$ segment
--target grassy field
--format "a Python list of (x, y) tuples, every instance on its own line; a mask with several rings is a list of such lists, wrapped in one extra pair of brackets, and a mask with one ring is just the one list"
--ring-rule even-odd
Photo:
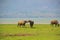
[(60, 40), (60, 27), (54, 27), (48, 24), (34, 24), (34, 27), (32, 28), (30, 28), (28, 24), (24, 27), (17, 27), (17, 25), (15, 24), (0, 24), (0, 40)]

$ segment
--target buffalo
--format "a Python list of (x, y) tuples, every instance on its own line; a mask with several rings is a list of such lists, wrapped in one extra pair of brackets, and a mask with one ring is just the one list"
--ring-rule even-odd
[(28, 22), (24, 20), (20, 20), (19, 22), (18, 20), (18, 25), (16, 26), (26, 26), (24, 25)]
[(55, 25), (56, 26), (54, 27), (59, 26), (59, 24), (58, 20), (51, 20), (51, 25)]
[(30, 20), (27, 21), (30, 23), (30, 27), (32, 28), (34, 23), (34, 21)]

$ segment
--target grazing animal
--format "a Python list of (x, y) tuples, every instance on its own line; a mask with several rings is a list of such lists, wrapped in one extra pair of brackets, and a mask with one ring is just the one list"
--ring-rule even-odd
[(24, 20), (20, 20), (19, 22), (18, 20), (18, 26), (26, 26), (24, 25), (28, 22)]
[(30, 23), (30, 27), (32, 28), (34, 23), (34, 21), (30, 20), (27, 21)]
[(59, 26), (59, 22), (56, 20), (52, 20), (51, 23), (51, 25), (55, 25), (56, 26), (54, 27)]

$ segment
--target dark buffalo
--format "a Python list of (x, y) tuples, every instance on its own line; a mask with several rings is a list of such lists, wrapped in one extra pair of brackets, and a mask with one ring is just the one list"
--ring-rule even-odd
[(24, 25), (28, 22), (24, 20), (20, 20), (19, 22), (18, 20), (18, 26), (26, 26)]
[(30, 20), (27, 21), (30, 23), (30, 27), (32, 28), (34, 23), (34, 21)]
[(59, 26), (59, 22), (56, 20), (52, 20), (51, 23), (51, 25)]

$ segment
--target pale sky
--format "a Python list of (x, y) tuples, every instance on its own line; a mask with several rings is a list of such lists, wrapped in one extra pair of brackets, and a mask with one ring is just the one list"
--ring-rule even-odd
[(24, 17), (22, 18), (31, 17), (31, 18), (34, 17), (47, 16), (48, 17), (52, 16), (56, 17), (60, 17), (60, 0), (0, 0), (0, 18), (18, 18), (22, 17), (20, 18)]

